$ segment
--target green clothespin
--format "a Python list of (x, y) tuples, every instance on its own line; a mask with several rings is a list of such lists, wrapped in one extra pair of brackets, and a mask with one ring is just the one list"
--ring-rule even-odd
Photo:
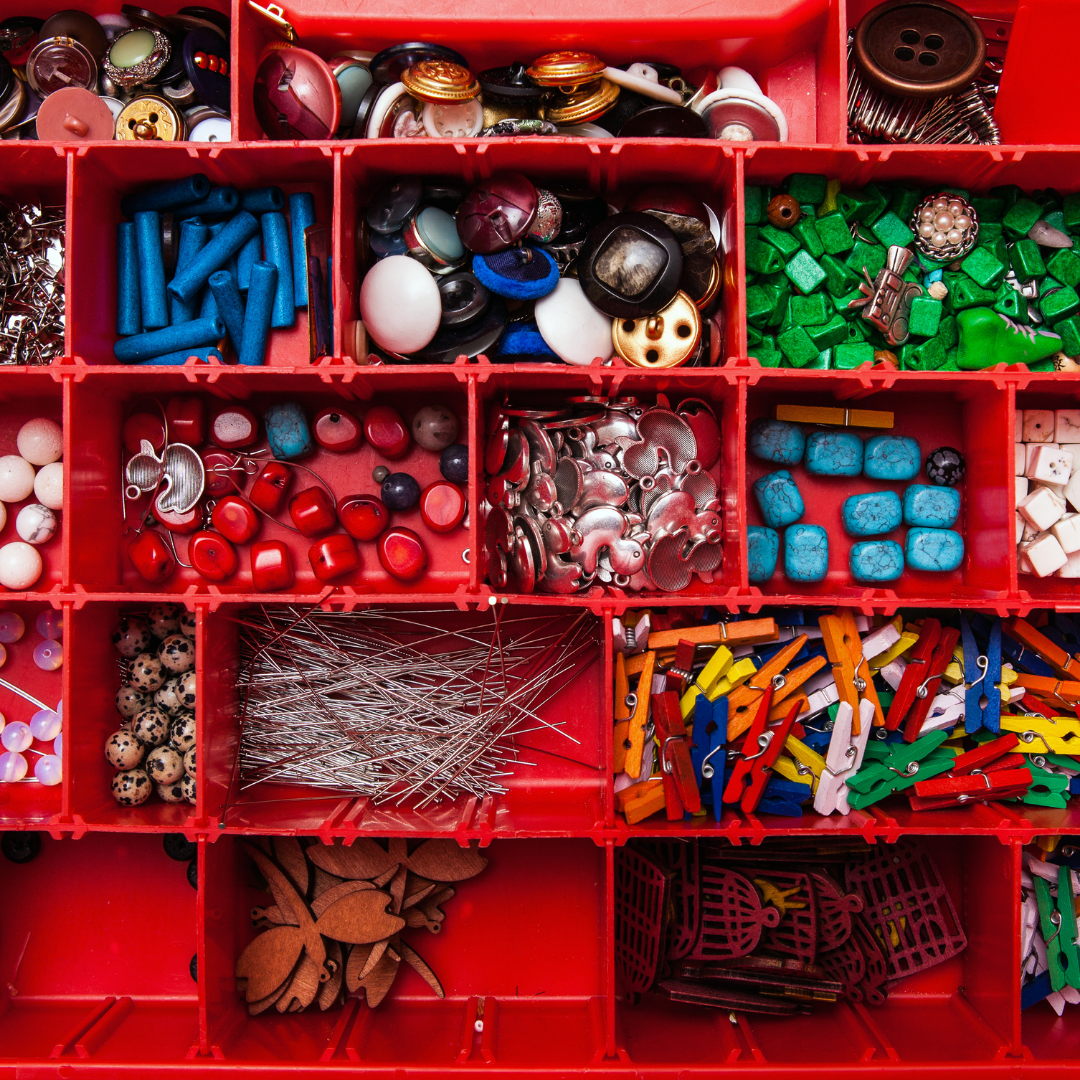
[(927, 779), (948, 771), (955, 757), (953, 749), (938, 751), (950, 734), (942, 729), (926, 735), (912, 743), (871, 743), (867, 748), (862, 769), (847, 781), (851, 809), (860, 809), (879, 801), (890, 794), (913, 786), (918, 780)]
[(1071, 883), (1071, 871), (1066, 865), (1058, 866), (1058, 891), (1056, 904), (1051, 896), (1049, 884), (1044, 878), (1034, 875), (1032, 877), (1040, 918), (1041, 931), (1047, 948), (1047, 959), (1052, 989), (1059, 992), (1066, 984), (1080, 989), (1080, 956), (1077, 949), (1077, 927)]
[(1070, 778), (1064, 774), (1055, 773), (1047, 769), (1040, 768), (1029, 762), (1025, 767), (1032, 777), (1032, 783), (1027, 792), (1020, 797), (1024, 804), (1057, 808), (1065, 808), (1068, 802)]

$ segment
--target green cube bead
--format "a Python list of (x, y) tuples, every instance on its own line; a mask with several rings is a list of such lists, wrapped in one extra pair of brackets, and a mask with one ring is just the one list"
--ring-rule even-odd
[(1080, 316), (1072, 316), (1058, 321), (1054, 326), (1054, 331), (1062, 337), (1062, 350), (1067, 356), (1074, 357), (1080, 355)]
[(924, 371), (937, 370), (945, 363), (946, 351), (939, 337), (932, 337), (916, 346), (906, 345), (901, 348), (899, 358), (904, 370)]
[(943, 316), (939, 325), (938, 336), (944, 346), (947, 350), (953, 349), (958, 343), (958, 335), (957, 322), (955, 317), (950, 315)]
[(1001, 199), (1003, 204), (1003, 213), (1008, 211), (1020, 198), (1025, 197), (1022, 189), (1015, 185), (1000, 185), (990, 190), (990, 196)]
[(1009, 252), (1012, 269), (1021, 283), (1026, 283), (1046, 274), (1047, 269), (1038, 246), (1033, 240), (1025, 238), (1016, 241)]
[(850, 307), (851, 302), (858, 299), (863, 299), (863, 293), (856, 289), (844, 294), (833, 297), (833, 303), (836, 310), (845, 320), (859, 317), (857, 310)]
[(753, 185), (744, 185), (745, 224), (749, 225), (762, 223), (766, 218), (765, 207), (766, 203), (763, 197), (763, 188)]
[(961, 280), (955, 283), (950, 289), (949, 301), (951, 309), (954, 313), (968, 308), (984, 306), (989, 307), (996, 303), (997, 296), (994, 290), (984, 289), (969, 278), (961, 276)]
[(833, 367), (833, 349), (826, 349), (819, 352), (817, 358), (806, 365), (802, 370), (827, 370)]
[(1038, 203), (1025, 196), (1020, 196), (1007, 211), (1003, 219), (1003, 223), (1006, 233), (1014, 237), (1025, 237), (1033, 225), (1041, 218), (1042, 210)]
[(886, 212), (877, 219), (871, 226), (871, 230), (880, 242), (886, 247), (895, 245), (905, 247), (912, 243), (914, 235), (908, 225), (894, 213)]
[(767, 325), (774, 301), (774, 294), (766, 287), (756, 285), (746, 288), (747, 319), (748, 323), (757, 326)]
[(962, 270), (973, 280), (985, 289), (990, 289), (996, 287), (1004, 277), (1006, 270), (1005, 263), (989, 248), (977, 247), (964, 258), (961, 264)]
[(946, 355), (945, 362), (936, 370), (945, 371), (960, 371), (957, 361), (958, 350), (954, 347), (946, 350)]
[(1059, 209), (1055, 209), (1045, 214), (1043, 220), (1052, 227), (1064, 232), (1067, 228), (1063, 212)]
[(909, 333), (916, 335), (929, 338), (937, 334), (943, 311), (943, 305), (939, 300), (926, 296), (920, 296), (913, 299), (909, 319)]
[(816, 222), (817, 232), (825, 251), (831, 255), (838, 255), (851, 250), (855, 246), (855, 242), (851, 234), (850, 227), (844, 217), (838, 210), (818, 218)]
[(1080, 256), (1073, 249), (1056, 249), (1053, 254), (1046, 262), (1046, 270), (1055, 278), (1063, 283), (1074, 287), (1080, 284)]
[(970, 192), (966, 189), (959, 187), (951, 186), (941, 187), (941, 192), (946, 195), (955, 196), (965, 201), (970, 202), (971, 198)]
[(993, 309), (1016, 322), (1026, 324), (1029, 320), (1027, 301), (1018, 291), (1014, 289), (1006, 282), (999, 287)]
[(822, 350), (838, 345), (848, 340), (847, 320), (839, 314), (834, 314), (829, 320), (821, 325), (814, 325), (806, 327), (808, 335), (817, 347)]
[(861, 342), (859, 343), (845, 343), (837, 345), (833, 350), (833, 365), (835, 369), (851, 370), (859, 367), (865, 363), (874, 363), (874, 346), (868, 343)]
[(826, 276), (824, 271), (818, 262), (813, 259), (806, 251), (799, 251), (797, 255), (786, 264), (785, 274), (798, 290), (805, 295), (810, 293), (824, 283)]
[(783, 355), (779, 350), (769, 347), (763, 345), (751, 354), (758, 362), (762, 367), (777, 368), (782, 366)]
[(797, 326), (777, 336), (777, 342), (784, 356), (796, 367), (804, 367), (818, 356), (819, 350), (802, 327)]
[(796, 173), (787, 177), (782, 185), (783, 190), (794, 198), (801, 204), (808, 204), (815, 207), (824, 201), (828, 179), (824, 175)]
[(973, 196), (970, 202), (977, 215), (980, 225), (980, 231), (985, 224), (1000, 221), (1005, 211), (1005, 202), (1003, 198), (990, 196)]
[(909, 221), (915, 209), (922, 202), (922, 196), (919, 188), (900, 184), (896, 184), (893, 189), (887, 208), (903, 221)]
[(880, 245), (858, 240), (845, 261), (846, 265), (862, 279), (862, 273), (864, 269), (872, 281), (885, 265), (887, 254), (885, 248)]
[(857, 192), (842, 192), (837, 198), (837, 208), (848, 222), (854, 221), (869, 222), (875, 220), (886, 208), (888, 200), (876, 185), (869, 185)]
[(990, 247), (994, 247), (998, 242), (1002, 240), (1003, 232), (1003, 226), (998, 222), (989, 222), (984, 224), (980, 223), (977, 246)]
[(860, 317), (856, 317), (847, 321), (847, 343), (861, 343), (867, 341), (869, 337), (871, 327), (867, 322)]
[(825, 254), (818, 260), (826, 274), (826, 288), (831, 295), (835, 297), (850, 292), (853, 287), (857, 286), (860, 279), (858, 275), (833, 255)]
[(764, 334), (752, 325), (747, 325), (747, 343), (751, 348), (760, 344), (763, 340)]
[(819, 258), (824, 254), (825, 249), (816, 227), (814, 216), (804, 213), (797, 223), (792, 227), (791, 232), (796, 235), (805, 250), (814, 258)]
[[(1048, 294), (1044, 292), (1039, 301), (1040, 310), (1045, 320), (1053, 326), (1059, 321), (1070, 317), (1080, 311), (1080, 296), (1074, 288), (1064, 284), (1062, 287)], [(1048, 282), (1044, 284), (1044, 291), (1047, 286)]]
[(1063, 198), (1063, 209), (1064, 219), (1066, 227), (1071, 230), (1080, 229), (1080, 192), (1068, 195)]
[(790, 284), (784, 274), (778, 274), (775, 279), (773, 308), (769, 316), (768, 324), (775, 326), (780, 324), (786, 317), (792, 292)]
[(791, 258), (800, 248), (800, 240), (789, 230), (780, 230), (770, 224), (763, 227), (760, 231), (760, 237), (762, 241), (774, 247), (782, 256), (786, 260)]
[(902, 276), (902, 280), (912, 283), (922, 285), (923, 278), (923, 274), (918, 271), (914, 265), (906, 270)]
[(791, 316), (794, 323), (806, 327), (823, 325), (828, 319), (828, 307), (825, 295), (821, 293), (815, 293), (809, 296), (794, 296), (790, 303)]
[(746, 246), (746, 261), (747, 271), (765, 274), (780, 272), (783, 267), (783, 260), (780, 254), (774, 246), (764, 243), (757, 239), (752, 240), (748, 239)]

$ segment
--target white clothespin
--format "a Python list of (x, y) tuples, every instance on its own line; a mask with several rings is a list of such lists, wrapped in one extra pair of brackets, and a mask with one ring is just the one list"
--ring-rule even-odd
[(847, 778), (860, 768), (874, 719), (874, 706), (872, 701), (864, 699), (860, 703), (860, 732), (857, 736), (852, 734), (854, 712), (849, 703), (843, 702), (839, 705), (826, 757), (826, 765), (821, 775), (814, 801), (814, 809), (825, 817), (836, 811), (845, 815), (849, 814)]
[(965, 705), (964, 688), (962, 684), (946, 693), (938, 694), (933, 700), (930, 710), (919, 731), (919, 737), (935, 731), (952, 729), (965, 715)]
[(879, 673), (892, 690), (896, 691), (900, 685), (902, 679), (907, 665), (905, 661), (898, 658), (879, 670)]
[(614, 648), (625, 656), (630, 656), (646, 650), (650, 631), (650, 613), (645, 613), (634, 627), (627, 626), (618, 618), (613, 618), (612, 624)]

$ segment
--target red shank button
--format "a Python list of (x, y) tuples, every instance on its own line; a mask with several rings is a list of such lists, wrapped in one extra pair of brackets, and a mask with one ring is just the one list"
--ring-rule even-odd
[(337, 533), (317, 541), (309, 550), (308, 555), (315, 577), (322, 581), (329, 581), (358, 569), (360, 565), (360, 558), (354, 540), (349, 536)]
[(201, 531), (192, 536), (188, 548), (188, 558), (196, 570), (204, 579), (215, 582), (223, 581), (235, 573), (238, 565), (238, 557), (233, 547), (222, 535), (209, 531)]
[(408, 582), (417, 580), (426, 570), (428, 563), (428, 555), (420, 538), (414, 531), (401, 527), (395, 527), (382, 534), (378, 542), (378, 552), (380, 563), (386, 571), (397, 579)]
[(296, 579), (290, 550), (281, 540), (255, 542), (250, 549), (253, 587), (259, 592), (277, 591), (292, 587)]
[(373, 406), (364, 417), (364, 432), (368, 442), (374, 449), (388, 459), (393, 460), (403, 457), (407, 452), (411, 444), (411, 435), (408, 427), (396, 410), (388, 406)]
[(271, 461), (266, 464), (248, 492), (248, 499), (259, 509), (270, 515), (277, 515), (283, 507), (294, 476), (293, 470), (280, 461)]
[(449, 532), (460, 524), (465, 514), (466, 500), (464, 493), (457, 485), (441, 479), (430, 485), (422, 492), (420, 500), (420, 513), (425, 525), (432, 530), (439, 533)]
[(227, 449), (236, 449), (250, 446), (257, 440), (259, 433), (259, 420), (251, 410), (239, 405), (229, 405), (219, 410), (214, 416), (211, 426), (211, 440), (220, 447)]
[(352, 450), (359, 446), (363, 438), (363, 430), (357, 420), (351, 414), (335, 408), (327, 408), (318, 413), (315, 417), (312, 425), (313, 437), (320, 447), (335, 452), (343, 452)]
[(247, 500), (236, 495), (227, 495), (216, 503), (211, 515), (212, 524), (226, 539), (236, 544), (243, 544), (249, 541), (258, 531), (260, 523), (258, 515), (253, 507)]
[(337, 512), (342, 525), (351, 536), (362, 541), (370, 541), (375, 539), (390, 526), (390, 513), (383, 502), (374, 496), (364, 495), (348, 495), (338, 501)]
[(313, 486), (298, 493), (289, 503), (289, 512), (295, 526), (304, 536), (315, 537), (332, 529), (337, 523), (337, 517), (333, 501), (323, 487)]

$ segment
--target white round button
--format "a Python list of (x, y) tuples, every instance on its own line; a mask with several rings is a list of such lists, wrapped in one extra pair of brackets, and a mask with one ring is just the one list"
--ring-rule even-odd
[(598, 357), (605, 361), (613, 355), (612, 319), (598, 310), (588, 299), (577, 279), (563, 277), (552, 293), (536, 301), (534, 311), (537, 326), (545, 342), (560, 358), (570, 364), (589, 365)]
[(442, 312), (441, 296), (434, 278), (420, 263), (407, 256), (395, 255), (381, 260), (370, 269), (364, 279), (360, 293), (360, 315), (369, 335), (380, 346), (393, 352), (406, 354), (414, 352), (429, 344), (439, 328)]

